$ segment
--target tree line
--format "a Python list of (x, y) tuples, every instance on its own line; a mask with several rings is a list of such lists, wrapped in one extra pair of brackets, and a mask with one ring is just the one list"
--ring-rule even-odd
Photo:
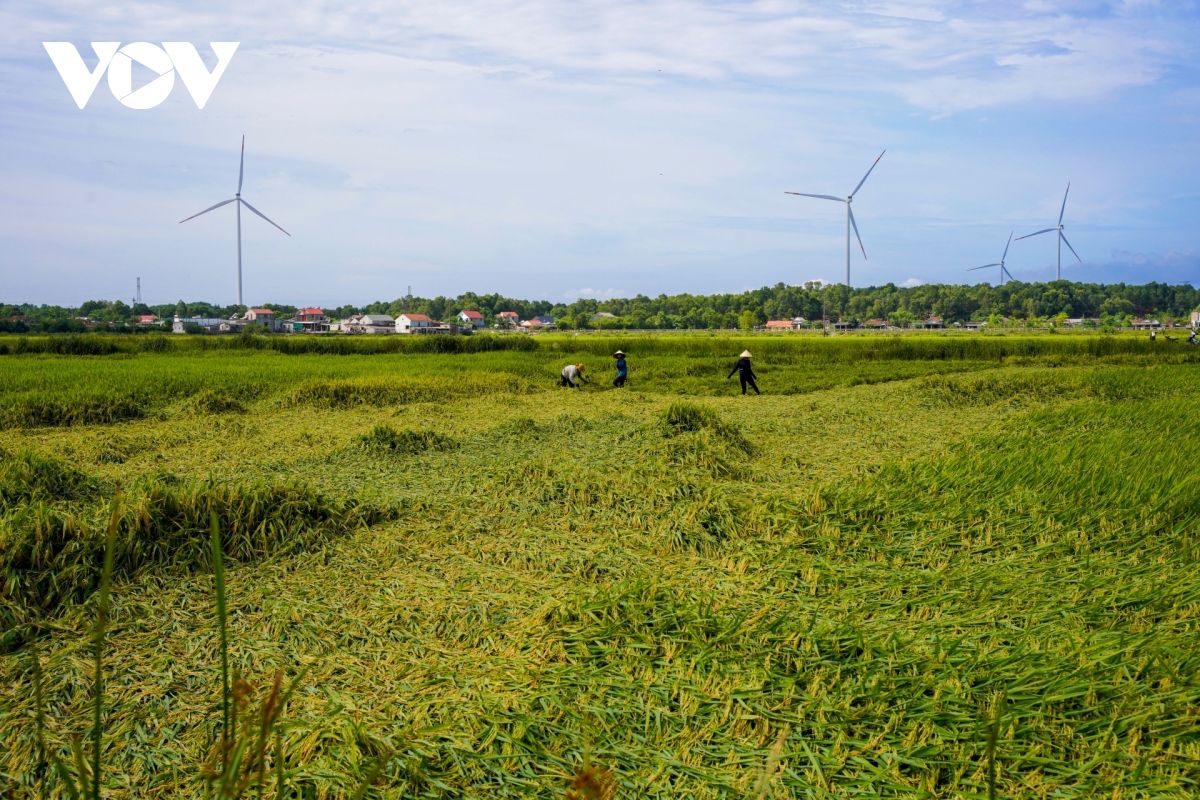
[[(740, 293), (705, 295), (682, 294), (606, 299), (581, 298), (571, 302), (531, 301), (491, 294), (466, 293), (454, 298), (406, 296), (359, 306), (324, 308), (331, 319), (343, 319), (355, 313), (389, 314), (422, 313), (436, 320), (452, 321), (462, 310), (477, 310), (492, 324), (498, 311), (514, 311), (524, 320), (538, 315), (553, 316), (559, 328), (702, 329), (749, 328), (772, 319), (794, 319), (863, 322), (874, 318), (905, 327), (936, 315), (948, 324), (973, 320), (1036, 323), (1055, 318), (1083, 318), (1118, 327), (1138, 317), (1186, 323), (1192, 311), (1200, 310), (1200, 292), (1188, 284), (1099, 284), (1061, 281), (1042, 283), (1010, 282), (1001, 286), (940, 284), (900, 287), (893, 284), (864, 288), (808, 283), (797, 287), (782, 284)], [(159, 328), (167, 328), (173, 315), (226, 318), (246, 312), (247, 306), (223, 306), (201, 302), (155, 305), (96, 300), (75, 307), (23, 304), (0, 304), (0, 331), (12, 333), (82, 332), (97, 322), (114, 331), (147, 330), (135, 324), (140, 316), (153, 314), (166, 321)], [(298, 311), (295, 306), (265, 303), (282, 319)]]

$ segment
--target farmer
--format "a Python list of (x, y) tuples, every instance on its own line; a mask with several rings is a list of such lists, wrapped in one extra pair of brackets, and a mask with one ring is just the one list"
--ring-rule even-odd
[(1150, 339), (1152, 342), (1156, 340), (1157, 336), (1157, 331), (1155, 330), (1151, 330), (1150, 337)]
[(761, 394), (755, 382), (755, 375), (752, 369), (750, 360), (751, 356), (750, 352), (746, 349), (741, 355), (727, 379), (733, 376), (734, 372), (738, 373), (743, 395), (746, 395), (747, 384), (755, 390), (756, 394)]
[(565, 366), (561, 372), (560, 387), (578, 388), (576, 381), (583, 382), (588, 382), (584, 374), (584, 364), (576, 364)]
[(614, 353), (615, 363), (617, 371), (617, 375), (613, 383), (614, 387), (619, 388), (623, 387), (627, 380), (627, 365), (624, 351), (619, 350)]

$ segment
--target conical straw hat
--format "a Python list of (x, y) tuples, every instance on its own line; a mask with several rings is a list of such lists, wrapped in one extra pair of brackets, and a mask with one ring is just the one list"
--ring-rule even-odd
[(745, 358), (752, 358), (751, 353), (747, 350), (746, 350), (741, 353), (740, 357)]

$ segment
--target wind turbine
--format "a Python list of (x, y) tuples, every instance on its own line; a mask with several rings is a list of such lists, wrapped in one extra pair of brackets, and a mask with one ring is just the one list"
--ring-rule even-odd
[(242, 140), (238, 187), (235, 197), (221, 202), (183, 220), (180, 224), (200, 216), (230, 203), (237, 203), (237, 256), (238, 260), (237, 301), (239, 306), (243, 305), (242, 288), (241, 210), (242, 205), (289, 236), (287, 232), (252, 206), (241, 197), (244, 169), (244, 135)]
[(876, 160), (863, 178), (850, 195), (844, 198), (827, 195), (802, 193), (785, 191), (786, 194), (824, 199), (845, 203), (847, 212), (846, 237), (846, 286), (850, 287), (850, 257), (851, 247), (850, 232), (853, 225), (855, 236), (858, 240), (865, 260), (866, 260), (865, 250), (863, 246), (851, 208), (852, 199), (865, 182), (886, 151), (885, 149)]
[(1005, 267), (1005, 259), (1012, 240), (1012, 231), (1010, 235), (1000, 262), (969, 269), (966, 271), (974, 271), (994, 267), (1000, 267), (999, 285), (1003, 285), (1005, 281), (1005, 275), (1007, 274), (1009, 279), (1013, 279), (1011, 275)]
[(1065, 194), (1057, 226), (1052, 228), (1046, 229), (1017, 238), (1019, 240), (1053, 231), (1057, 232), (1058, 240), (1056, 268), (1056, 280), (1061, 280), (1061, 247), (1064, 242), (1081, 263), (1083, 262), (1068, 241), (1063, 233), (1064, 226), (1062, 222), (1065, 211), (1065, 205), (1069, 192), (1070, 184), (1069, 182)]

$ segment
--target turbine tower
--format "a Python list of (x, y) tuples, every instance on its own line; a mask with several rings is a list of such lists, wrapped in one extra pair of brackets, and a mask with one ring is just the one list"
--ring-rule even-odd
[(1061, 280), (1061, 246), (1065, 242), (1073, 254), (1082, 264), (1082, 261), (1069, 242), (1063, 233), (1064, 226), (1062, 222), (1065, 211), (1065, 205), (1069, 192), (1070, 184), (1069, 182), (1065, 193), (1057, 226), (1052, 228), (1046, 229), (1017, 238), (1018, 241), (1027, 238), (1049, 232), (1057, 232), (1058, 244), (1057, 249), (1056, 272), (1056, 280)]
[(216, 204), (181, 221), (181, 224), (230, 203), (236, 203), (237, 213), (237, 302), (239, 306), (243, 305), (242, 286), (242, 258), (241, 235), (241, 205), (245, 207), (290, 237), (290, 234), (253, 207), (241, 197), (244, 171), (244, 135), (242, 139), (238, 186), (235, 197)]
[(848, 197), (843, 198), (827, 195), (802, 193), (785, 191), (786, 194), (830, 200), (845, 203), (847, 213), (846, 236), (846, 286), (850, 287), (850, 259), (851, 247), (850, 232), (852, 226), (855, 236), (859, 242), (865, 261), (866, 259), (865, 250), (863, 246), (851, 208), (852, 200), (862, 186), (886, 151), (885, 149), (876, 160), (863, 178)]
[(1010, 235), (1000, 262), (969, 269), (966, 271), (975, 271), (980, 269), (984, 269), (992, 267), (999, 267), (1000, 271), (999, 278), (999, 285), (1003, 285), (1005, 281), (1005, 275), (1007, 274), (1009, 279), (1013, 279), (1005, 266), (1005, 259), (1012, 240), (1012, 231)]

